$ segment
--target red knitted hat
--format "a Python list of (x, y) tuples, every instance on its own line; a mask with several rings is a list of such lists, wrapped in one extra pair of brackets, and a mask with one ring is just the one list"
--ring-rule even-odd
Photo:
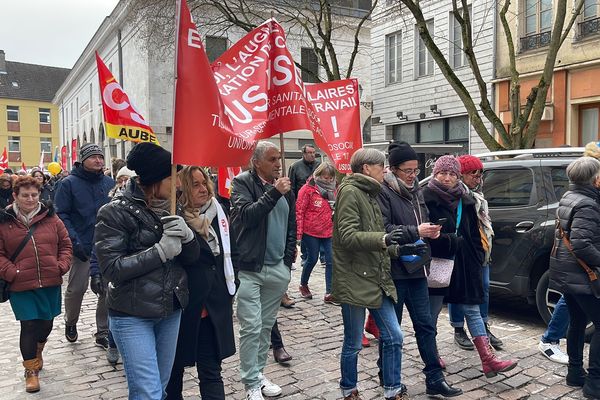
[(483, 165), (479, 158), (471, 155), (462, 155), (457, 158), (461, 166), (461, 173), (464, 174), (471, 171), (479, 170), (483, 170)]

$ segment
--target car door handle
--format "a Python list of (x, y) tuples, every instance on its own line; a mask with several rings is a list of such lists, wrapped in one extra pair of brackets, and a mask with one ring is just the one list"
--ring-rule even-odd
[(534, 222), (532, 221), (522, 221), (515, 225), (515, 231), (519, 233), (524, 233), (528, 231), (533, 228), (534, 224)]

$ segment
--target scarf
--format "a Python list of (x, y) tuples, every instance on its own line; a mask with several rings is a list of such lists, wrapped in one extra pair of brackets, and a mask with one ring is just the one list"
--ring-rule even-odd
[(170, 214), (170, 199), (154, 199), (149, 202), (148, 206), (159, 218), (165, 216), (169, 216)]
[(458, 203), (461, 198), (466, 192), (463, 185), (459, 183), (455, 186), (451, 188), (446, 187), (440, 182), (434, 178), (431, 178), (428, 183), (428, 188), (437, 194), (444, 202), (448, 204), (453, 211), (457, 209)]
[(213, 220), (217, 214), (217, 208), (215, 202), (213, 202), (211, 197), (208, 202), (199, 209), (188, 209), (184, 210), (184, 218), (187, 224), (205, 240), (211, 249), (214, 256), (220, 255), (219, 239), (212, 225)]
[(30, 212), (26, 214), (23, 214), (19, 208), (16, 202), (15, 201), (12, 205), (16, 215), (18, 219), (22, 221), (25, 225), (29, 227), (30, 223), (34, 216), (35, 216), (40, 212), (41, 208), (41, 203), (38, 202), (38, 204), (36, 208)]
[(320, 193), (323, 198), (329, 201), (335, 201), (335, 191), (336, 185), (335, 180), (331, 181), (332, 182), (327, 182), (315, 176), (314, 181)]
[[(213, 196), (209, 202), (199, 210), (188, 210), (184, 211), (184, 218), (191, 228), (203, 237), (203, 235), (198, 229), (202, 230), (206, 229), (203, 225), (206, 221), (199, 221), (202, 216), (204, 220), (208, 220), (207, 212), (212, 213), (214, 208), (217, 217), (223, 251), (223, 261), (224, 274), (229, 294), (234, 295), (236, 291), (235, 279), (235, 275), (231, 258), (231, 251), (229, 225), (227, 218), (222, 208), (216, 199)], [(204, 232), (209, 236), (211, 228), (216, 235), (211, 225), (214, 215), (213, 215), (208, 223), (210, 228)], [(217, 249), (219, 249), (218, 237), (215, 237)], [(213, 248), (210, 244), (213, 255), (218, 255)]]
[(412, 193), (411, 189), (415, 188), (409, 188), (406, 183), (396, 176), (393, 172), (389, 171), (384, 174), (384, 180), (389, 187), (394, 191), (399, 194), (403, 197), (410, 199), (412, 199)]

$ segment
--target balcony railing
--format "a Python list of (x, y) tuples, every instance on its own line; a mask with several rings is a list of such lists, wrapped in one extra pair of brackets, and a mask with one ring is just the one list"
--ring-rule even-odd
[(581, 38), (600, 32), (600, 17), (595, 17), (597, 18), (589, 19), (587, 20), (579, 23), (579, 30), (580, 36)]
[(530, 35), (520, 38), (521, 45), (520, 48), (522, 52), (536, 49), (548, 46), (551, 40), (551, 31), (547, 31), (538, 34)]

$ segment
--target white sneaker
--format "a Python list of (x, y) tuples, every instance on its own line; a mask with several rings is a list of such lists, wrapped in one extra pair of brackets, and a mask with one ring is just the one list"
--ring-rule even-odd
[(552, 361), (558, 363), (567, 365), (569, 361), (568, 355), (562, 352), (559, 346), (559, 343), (545, 343), (540, 341), (538, 348), (542, 354)]
[(282, 392), (282, 391), (281, 387), (273, 383), (269, 380), (262, 374), (259, 375), (260, 382), (260, 386), (262, 390), (262, 394), (265, 396), (270, 397), (274, 397), (279, 396)]
[(246, 400), (264, 400), (263, 396), (261, 392), (261, 388), (262, 387), (258, 386), (247, 390), (246, 395)]

